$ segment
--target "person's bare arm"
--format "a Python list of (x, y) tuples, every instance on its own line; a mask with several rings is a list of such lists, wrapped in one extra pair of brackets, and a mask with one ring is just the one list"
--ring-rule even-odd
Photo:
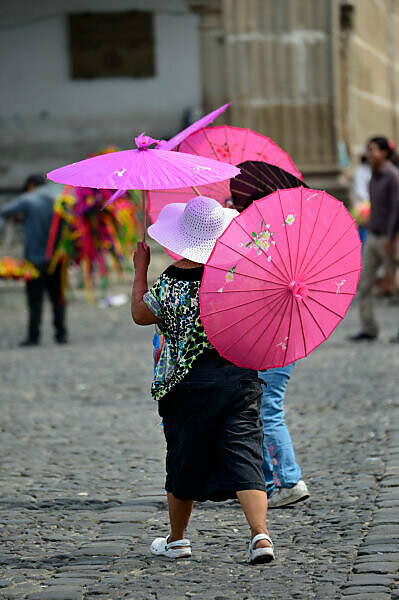
[(147, 325), (159, 323), (159, 319), (153, 314), (143, 301), (144, 294), (148, 291), (147, 274), (148, 268), (150, 261), (150, 250), (148, 246), (145, 242), (138, 242), (137, 249), (134, 256), (133, 262), (135, 270), (131, 302), (131, 312), (134, 322), (140, 325)]

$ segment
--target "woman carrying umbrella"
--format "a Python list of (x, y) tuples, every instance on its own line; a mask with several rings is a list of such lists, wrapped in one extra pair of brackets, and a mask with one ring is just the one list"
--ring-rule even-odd
[(135, 274), (132, 296), (132, 318), (140, 325), (158, 324), (165, 338), (152, 386), (152, 395), (159, 403), (159, 412), (163, 419), (167, 445), (166, 480), (171, 530), (169, 536), (156, 538), (151, 546), (152, 553), (172, 558), (191, 557), (191, 543), (184, 536), (195, 501), (219, 501), (238, 497), (251, 530), (247, 559), (251, 563), (264, 563), (274, 559), (273, 546), (266, 527), (267, 498), (262, 467), (263, 457), (262, 446), (263, 430), (259, 414), (262, 394), (256, 371), (238, 367), (221, 357), (209, 343), (199, 316), (200, 311), (198, 294), (204, 267), (217, 239), (238, 213), (233, 210), (224, 208), (214, 200), (199, 196), (186, 204), (172, 203), (163, 208), (156, 223), (148, 229), (149, 235), (169, 250), (182, 257), (162, 274), (149, 291), (147, 284), (147, 271), (150, 260), (149, 248), (143, 243), (139, 244), (134, 258)]

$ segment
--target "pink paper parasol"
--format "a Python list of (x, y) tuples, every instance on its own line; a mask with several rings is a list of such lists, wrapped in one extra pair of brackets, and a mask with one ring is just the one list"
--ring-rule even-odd
[[(142, 212), (144, 221), (146, 212), (146, 190), (153, 189), (166, 189), (189, 186), (195, 186), (207, 182), (213, 182), (231, 178), (239, 173), (239, 169), (216, 160), (212, 160), (202, 157), (162, 150), (149, 149), (151, 145), (158, 141), (148, 136), (142, 134), (136, 138), (137, 149), (110, 153), (83, 160), (52, 171), (47, 174), (48, 178), (56, 182), (81, 187), (122, 190), (131, 189), (143, 189), (143, 205)], [(115, 199), (115, 193), (107, 203), (107, 205)], [(145, 227), (143, 222), (143, 240), (145, 237)]]
[(52, 171), (47, 174), (48, 178), (56, 182), (75, 186), (105, 189), (139, 189), (143, 190), (164, 189), (192, 186), (229, 179), (239, 173), (239, 169), (216, 160), (212, 160), (199, 156), (162, 150), (149, 149), (156, 140), (142, 134), (136, 138), (137, 149), (109, 153), (83, 160)]
[[(212, 158), (235, 165), (244, 161), (250, 160), (263, 161), (281, 168), (302, 180), (302, 176), (290, 158), (288, 154), (270, 139), (251, 130), (223, 125), (216, 127), (208, 127), (193, 134), (180, 144), (179, 151)], [(169, 191), (156, 191), (149, 194), (149, 205), (148, 210), (151, 221), (155, 222), (161, 209), (170, 202), (187, 202), (193, 195), (191, 189), (181, 189)], [(201, 195), (207, 196), (215, 199), (224, 206), (227, 199), (231, 197), (228, 181), (208, 185), (201, 186), (198, 190)]]
[[(156, 149), (168, 150), (172, 150), (186, 138), (193, 133), (208, 125), (212, 122), (229, 107), (231, 103), (227, 103), (203, 117), (183, 130), (167, 141), (165, 140), (161, 140), (156, 144)], [(124, 194), (124, 190), (117, 190), (111, 198), (110, 197), (109, 204)]]
[(361, 267), (361, 244), (355, 222), (342, 203), (325, 192), (300, 187), (295, 189), (279, 190), (253, 203), (234, 220), (218, 240), (206, 265), (200, 292), (201, 318), (210, 341), (222, 356), (239, 366), (260, 370), (284, 366), (306, 356), (327, 339), (345, 315), (356, 291)]

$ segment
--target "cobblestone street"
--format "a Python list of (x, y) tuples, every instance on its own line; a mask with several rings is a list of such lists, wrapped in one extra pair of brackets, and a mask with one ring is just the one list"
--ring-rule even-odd
[(154, 536), (167, 534), (167, 513), (164, 491), (164, 441), (156, 406), (149, 394), (152, 369), (151, 327), (141, 328), (131, 323), (129, 307), (102, 309), (79, 300), (70, 303), (68, 315), (71, 343), (65, 347), (53, 344), (49, 308), (46, 303), (43, 342), (39, 348), (23, 349), (16, 347), (26, 331), (23, 293), (5, 295), (0, 306), (1, 430), (0, 597), (9, 600), (118, 600), (257, 599), (378, 600), (399, 599), (399, 348), (388, 344), (388, 337), (395, 333), (398, 309), (384, 300), (377, 303), (382, 335), (377, 343), (348, 344), (346, 336), (359, 330), (356, 304), (330, 340), (297, 365), (287, 395), (287, 418), (299, 463), (311, 494), (310, 500), (293, 508), (271, 510), (267, 519), (276, 549), (276, 561), (270, 565), (250, 567), (244, 562), (249, 532), (237, 502), (196, 505), (188, 533), (193, 545), (193, 559), (174, 562), (152, 557), (148, 548)]

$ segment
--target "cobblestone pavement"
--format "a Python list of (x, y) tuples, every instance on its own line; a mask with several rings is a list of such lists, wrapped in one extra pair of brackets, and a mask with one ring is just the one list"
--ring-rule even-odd
[(358, 327), (356, 305), (329, 341), (297, 365), (287, 396), (287, 418), (305, 479), (311, 491), (311, 499), (290, 509), (269, 511), (269, 527), (275, 542), (277, 560), (271, 565), (251, 567), (245, 563), (248, 528), (237, 503), (196, 505), (189, 532), (193, 545), (193, 558), (175, 563), (150, 556), (149, 544), (157, 534), (167, 534), (167, 514), (163, 486), (164, 442), (155, 405), (148, 394), (151, 375), (151, 328), (140, 328), (131, 323), (128, 306), (104, 310), (75, 300), (68, 311), (72, 342), (66, 347), (53, 345), (47, 305), (43, 345), (34, 349), (17, 349), (16, 344), (23, 337), (25, 317), (22, 294), (15, 294), (16, 302), (4, 295), (0, 307), (1, 430), (0, 597), (6, 599), (52, 600), (187, 599), (318, 599), (377, 600), (399, 598), (399, 349), (387, 344), (399, 309), (380, 300), (377, 313), (382, 326), (381, 341), (351, 346), (344, 338)]

